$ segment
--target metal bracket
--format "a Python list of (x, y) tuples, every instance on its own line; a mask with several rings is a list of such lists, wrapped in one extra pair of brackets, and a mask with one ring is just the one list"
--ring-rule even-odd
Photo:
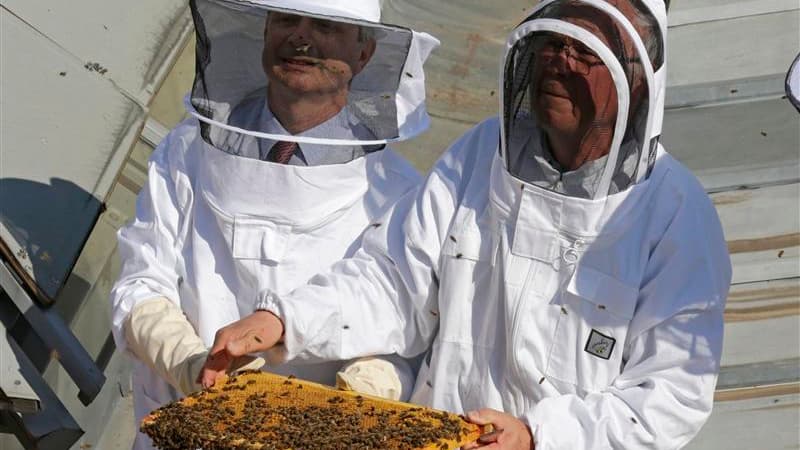
[[(24, 448), (44, 450), (69, 448), (73, 444), (83, 435), (83, 431), (55, 394), (37, 371), (33, 364), (13, 339), (8, 339), (3, 326), (3, 335), (0, 339), (15, 359), (15, 364), (19, 369), (18, 377), (22, 378), (37, 400), (37, 410), (28, 412), (7, 410), (0, 408), (0, 422), (3, 432), (9, 432), (15, 435)], [(38, 408), (39, 401), (43, 407)]]
[(7, 331), (4, 324), (0, 321), (0, 358), (0, 410), (4, 410), (19, 413), (34, 413), (40, 410), (40, 400), (23, 375), (20, 366), (12, 348), (8, 342)]
[(89, 405), (99, 393), (105, 382), (105, 376), (57, 312), (51, 309), (43, 309), (32, 300), (21, 286), (17, 283), (12, 274), (5, 264), (0, 264), (0, 285), (34, 331), (47, 346), (47, 350), (52, 352), (80, 390), (78, 397), (84, 405)]

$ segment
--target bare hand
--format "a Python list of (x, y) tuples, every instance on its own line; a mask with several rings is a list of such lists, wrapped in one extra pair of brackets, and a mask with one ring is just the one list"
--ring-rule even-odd
[(533, 450), (534, 446), (531, 432), (527, 425), (515, 417), (499, 411), (487, 408), (471, 412), (467, 414), (468, 421), (480, 425), (492, 425), (494, 430), (483, 435), (476, 441), (462, 447), (463, 450), (483, 449), (524, 450)]
[(220, 377), (229, 373), (238, 357), (267, 350), (271, 348), (280, 341), (284, 331), (283, 323), (276, 315), (267, 311), (258, 311), (219, 330), (215, 336), (215, 340), (198, 378), (198, 382), (205, 388), (213, 386)]

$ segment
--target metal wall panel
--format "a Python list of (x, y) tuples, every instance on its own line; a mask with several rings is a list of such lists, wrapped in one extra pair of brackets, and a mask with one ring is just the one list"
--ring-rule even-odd
[[(76, 448), (95, 446), (103, 435), (109, 436), (101, 448), (110, 448), (116, 434), (125, 440), (119, 445), (129, 448), (134, 425), (128, 417), (122, 434), (107, 432), (120, 430), (120, 423), (108, 424), (116, 411), (126, 411), (126, 396), (130, 394), (130, 360), (115, 350), (109, 329), (108, 292), (119, 270), (115, 233), (131, 215), (135, 195), (145, 178), (139, 168), (119, 174), (141, 132), (154, 96), (185, 46), (192, 25), (186, 0), (42, 2), (4, 0), (0, 8), (0, 78), (3, 84), (0, 99), (0, 232), (4, 259), (14, 270), (16, 275), (3, 277), (3, 287), (15, 300), (3, 305), (20, 311), (2, 316), (21, 338), (15, 360), (32, 360), (26, 381), (46, 387), (50, 395), (42, 398), (43, 412), (24, 415), (13, 421), (0, 418), (4, 425), (12, 427), (26, 449), (35, 442), (43, 448), (64, 448), (84, 434)], [(152, 148), (134, 151), (139, 166), (144, 165)], [(19, 448), (12, 437), (0, 436), (0, 448)], [(31, 292), (40, 303), (18, 303)], [(124, 183), (136, 189), (129, 195), (109, 194), (126, 189)], [(2, 382), (14, 381), (3, 371)], [(20, 279), (26, 290), (15, 284)]]
[(420, 137), (409, 142), (392, 144), (396, 148), (422, 171), (426, 171), (446, 148), (459, 136), (480, 121), (491, 116), (496, 116), (499, 110), (499, 97), (498, 93), (500, 64), (504, 53), (503, 48), (509, 31), (520, 22), (538, 1), (505, 0), (501, 3), (476, 0), (385, 0), (383, 11), (383, 21), (410, 26), (417, 30), (429, 32), (441, 40), (442, 44), (433, 54), (425, 66), (427, 94), (427, 106), (432, 118), (432, 128)]
[[(791, 164), (799, 168), (794, 172), (795, 178), (799, 177), (800, 122), (797, 118), (797, 113), (788, 100), (778, 97), (744, 102), (717, 103), (709, 106), (670, 109), (666, 112), (662, 142), (667, 151), (700, 175), (707, 170), (732, 172), (739, 168), (762, 167), (766, 166), (779, 167)], [(782, 90), (782, 79), (775, 88)]]
[(716, 401), (714, 413), (699, 436), (687, 446), (687, 450), (712, 449), (741, 450), (750, 450), (754, 449), (765, 450), (792, 449), (798, 448), (798, 438), (797, 425), (800, 421), (800, 393), (751, 398), (747, 398), (746, 392), (741, 392), (742, 400)]
[[(733, 266), (733, 285), (798, 277), (798, 269), (800, 265), (800, 205), (797, 200), (800, 196), (800, 184), (791, 183), (786, 185), (768, 186), (763, 188), (722, 192), (712, 196), (725, 229)], [(756, 218), (760, 219), (758, 226), (753, 226)]]
[(137, 137), (144, 122), (147, 105), (180, 51), (190, 24), (186, 2), (181, 0), (136, 2), (89, 1), (60, 3), (11, 0), (4, 2), (0, 10), (3, 94), (0, 115), (2, 163), (0, 170), (1, 237), (8, 257), (39, 299), (47, 303), (54, 299), (65, 280), (97, 216), (128, 151)]
[[(800, 35), (796, 32), (800, 18), (800, 11), (796, 2), (793, 10), (760, 14), (723, 20), (698, 14), (694, 22), (670, 27), (668, 47), (668, 86), (675, 86), (721, 82), (726, 80), (754, 78), (776, 74), (785, 74), (800, 46)], [(733, 8), (739, 2), (726, 2)]]
[(1, 28), (0, 50), (3, 56), (2, 77), (4, 88), (0, 113), (2, 164), (0, 168), (0, 236), (18, 262), (50, 299), (54, 298), (70, 270), (99, 212), (101, 205), (144, 118), (144, 112), (139, 105), (119, 92), (112, 83), (95, 72), (86, 71), (72, 56), (30, 27), (17, 16), (3, 8), (0, 12)]
[(106, 71), (103, 76), (112, 80), (120, 90), (135, 98), (143, 105), (148, 104), (163, 76), (158, 72), (169, 68), (169, 60), (174, 58), (172, 51), (189, 22), (186, 12), (187, 4), (186, 0), (142, 0), (130, 1), (80, 0), (65, 2), (18, 0), (4, 0), (4, 7), (11, 11), (39, 33), (56, 44), (62, 51), (81, 63), (96, 63)]

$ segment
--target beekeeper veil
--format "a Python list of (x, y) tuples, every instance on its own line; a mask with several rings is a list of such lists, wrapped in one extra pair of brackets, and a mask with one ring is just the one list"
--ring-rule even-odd
[(787, 74), (785, 82), (785, 90), (789, 100), (800, 113), (800, 55), (799, 53), (791, 65)]
[[(258, 145), (260, 140), (283, 141), (330, 145), (377, 145), (410, 138), (425, 130), (429, 124), (425, 103), (423, 63), (439, 42), (431, 36), (402, 27), (380, 24), (380, 0), (190, 0), (197, 36), (196, 75), (188, 106), (189, 112), (200, 120), (203, 138), (214, 147), (233, 153), (244, 154), (243, 147)], [(269, 96), (298, 99), (311, 111), (323, 110), (336, 104), (338, 127), (346, 126), (350, 133), (309, 136), (301, 132), (280, 131), (263, 127), (263, 121), (251, 120), (267, 104)]]
[(657, 82), (655, 73), (664, 67), (664, 36), (661, 25), (646, 0), (552, 0), (541, 3), (509, 37), (504, 68), (502, 107), (503, 122), (501, 149), (508, 171), (519, 179), (569, 196), (594, 199), (617, 193), (646, 178), (654, 161), (660, 125), (659, 107), (663, 109), (662, 85)]

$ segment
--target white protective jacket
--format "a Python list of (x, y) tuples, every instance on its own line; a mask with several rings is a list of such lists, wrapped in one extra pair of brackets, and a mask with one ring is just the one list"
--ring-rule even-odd
[[(236, 155), (258, 154), (259, 139), (317, 145), (374, 146), (413, 137), (428, 128), (429, 118), (426, 113), (423, 64), (438, 42), (434, 37), (405, 28), (380, 23), (380, 3), (376, 0), (255, 0), (251, 1), (195, 0), (191, 4), (198, 44), (195, 82), (186, 102), (191, 118), (174, 129), (155, 150), (149, 162), (148, 180), (138, 198), (135, 221), (119, 232), (119, 249), (122, 262), (121, 274), (112, 291), (112, 328), (118, 348), (136, 355), (137, 341), (125, 342), (134, 307), (159, 296), (177, 304), (196, 333), (206, 347), (212, 346), (217, 330), (254, 311), (258, 292), (267, 287), (281, 293), (290, 291), (340, 259), (352, 255), (359, 246), (362, 233), (396, 201), (420, 183), (419, 173), (389, 147), (341, 164), (309, 166), (283, 165)], [(333, 130), (330, 136), (268, 134), (255, 119), (251, 130), (231, 118), (231, 111), (268, 91), (270, 76), (264, 65), (267, 16), (276, 11), (355, 24), (371, 32), (364, 34), (375, 40), (376, 50), (359, 73), (348, 83), (348, 111), (358, 112), (359, 124), (369, 128), (372, 139), (354, 139)], [(147, 365), (136, 359), (133, 376), (136, 423), (146, 414), (180, 395)], [(269, 370), (332, 385), (343, 363), (311, 358)], [(149, 354), (186, 353), (175, 333), (167, 341), (147, 343)], [(150, 440), (140, 432), (134, 448), (150, 448)], [(159, 340), (141, 329), (131, 334)], [(318, 42), (305, 35), (312, 52)]]
[[(618, 193), (593, 199), (571, 198), (519, 180), (508, 171), (500, 148), (502, 120), (489, 119), (465, 134), (442, 156), (421, 188), (398, 203), (377, 228), (370, 229), (354, 258), (337, 263), (330, 272), (314, 277), (310, 284), (283, 296), (264, 291), (263, 298), (285, 323), (285, 344), (271, 351), (274, 358), (318, 357), (335, 359), (390, 352), (411, 356), (427, 351), (411, 401), (460, 413), (486, 407), (501, 410), (524, 420), (531, 428), (537, 450), (564, 449), (652, 448), (679, 449), (694, 436), (710, 414), (722, 345), (723, 313), (731, 276), (730, 262), (718, 217), (700, 183), (658, 145), (648, 177)], [(656, 134), (660, 128), (660, 115), (647, 121)], [(663, 83), (655, 83), (660, 91), (656, 97), (663, 100)], [(313, 312), (299, 305), (314, 304)]]
[[(418, 184), (419, 176), (409, 163), (389, 148), (343, 164), (308, 167), (281, 165), (232, 155), (212, 148), (198, 136), (199, 128), (195, 119), (189, 119), (170, 133), (154, 152), (149, 163), (148, 180), (137, 201), (137, 212), (134, 222), (119, 232), (119, 251), (123, 262), (122, 271), (112, 293), (112, 323), (118, 347), (124, 351), (126, 344), (122, 327), (129, 312), (137, 303), (156, 297), (165, 297), (177, 303), (208, 347), (212, 345), (217, 330), (253, 312), (257, 291), (271, 285), (278, 292), (287, 292), (342, 258), (351, 255), (358, 246), (363, 230), (383, 213), (388, 205)], [(133, 376), (136, 423), (151, 411), (179, 397), (177, 392), (145, 365), (136, 360)], [(293, 375), (333, 385), (341, 362), (309, 364), (314, 361), (303, 361), (272, 370)]]

